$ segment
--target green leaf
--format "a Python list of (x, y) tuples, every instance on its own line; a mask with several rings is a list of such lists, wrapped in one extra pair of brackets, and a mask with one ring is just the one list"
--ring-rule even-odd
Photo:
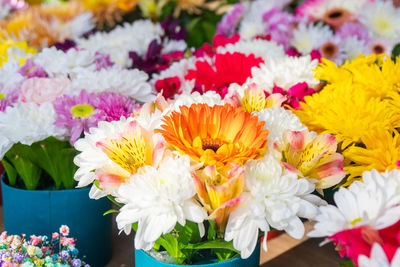
[(28, 190), (35, 190), (38, 185), (42, 173), (42, 169), (29, 160), (24, 158), (18, 154), (11, 154), (11, 155), (7, 157), (11, 163), (12, 163), (19, 175), (22, 179), (23, 180), (25, 185)]
[(396, 59), (400, 54), (400, 43), (399, 43), (395, 45), (392, 51), (392, 59), (396, 61)]
[(350, 260), (351, 261), (348, 261), (343, 263), (339, 263), (339, 266), (342, 267), (355, 267), (354, 263)]
[(113, 203), (119, 207), (122, 207), (122, 204), (116, 201), (114, 197), (110, 195), (107, 195), (107, 198)]
[(223, 261), (229, 260), (230, 259), (239, 254), (233, 251), (222, 249), (215, 249), (215, 253), (217, 256), (220, 262)]
[(103, 216), (114, 213), (119, 213), (119, 210), (111, 209), (109, 210), (104, 213), (103, 212)]
[(179, 264), (180, 264), (184, 263), (187, 257), (182, 251), (181, 248), (182, 244), (179, 243), (177, 237), (172, 234), (168, 233), (169, 234), (165, 234), (157, 240), (158, 245), (162, 246), (177, 262)]
[(179, 224), (176, 225), (175, 229), (177, 232), (179, 243), (186, 244), (193, 243), (197, 243), (201, 241), (201, 239), (199, 229), (197, 224), (193, 222), (190, 221), (186, 221), (185, 227)]
[(236, 253), (241, 253), (235, 249), (234, 249), (232, 241), (228, 242), (222, 239), (216, 239), (218, 240), (206, 241), (195, 244), (189, 244), (183, 247), (186, 249), (225, 249), (230, 250)]
[(16, 185), (17, 177), (17, 171), (12, 164), (5, 159), (5, 156), (2, 161), (2, 163), (7, 174), (7, 176), (9, 183), (11, 186), (15, 186)]
[(209, 220), (208, 223), (209, 221), (209, 226), (208, 231), (207, 240), (215, 240), (216, 238), (217, 231), (216, 228), (217, 228), (216, 223), (214, 220)]
[(73, 148), (64, 148), (66, 149), (61, 149), (54, 159), (54, 165), (55, 165), (57, 169), (58, 177), (62, 182), (64, 186), (66, 189), (70, 189), (74, 188), (76, 183), (74, 179), (74, 175), (78, 167), (73, 163), (74, 157), (79, 153)]

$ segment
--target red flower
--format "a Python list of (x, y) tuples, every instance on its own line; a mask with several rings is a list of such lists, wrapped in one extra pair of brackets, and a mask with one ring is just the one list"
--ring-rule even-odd
[(339, 232), (327, 238), (333, 241), (340, 255), (343, 257), (348, 256), (358, 267), (358, 256), (363, 255), (370, 257), (371, 250), (374, 243), (380, 244), (390, 262), (391, 261), (396, 251), (400, 246), (400, 221), (393, 225), (383, 229), (377, 230), (369, 226), (363, 226)]
[(311, 58), (312, 60), (316, 59), (320, 62), (322, 62), (321, 57), (322, 59), (322, 57), (321, 53), (317, 50), (312, 50), (310, 53)]
[(257, 68), (264, 60), (253, 55), (246, 56), (245, 54), (235, 52), (235, 53), (216, 54), (213, 65), (206, 61), (200, 60), (196, 62), (196, 69), (190, 69), (185, 77), (186, 80), (195, 80), (196, 90), (203, 93), (209, 91), (215, 91), (224, 97), (230, 84), (233, 83), (237, 83), (241, 85), (251, 76), (251, 69), (256, 66)]
[(159, 93), (162, 92), (162, 94), (166, 99), (171, 98), (173, 98), (175, 94), (179, 93), (179, 90), (181, 86), (181, 83), (179, 77), (175, 76), (163, 79), (157, 80), (155, 84), (155, 88)]
[(240, 39), (240, 35), (236, 34), (230, 37), (227, 37), (223, 35), (215, 35), (213, 38), (213, 45), (206, 43), (201, 47), (194, 52), (194, 54), (197, 58), (207, 56), (211, 57), (215, 56), (216, 48), (220, 46), (225, 46), (228, 44), (233, 44), (239, 41)]
[(286, 92), (281, 88), (276, 86), (274, 86), (272, 93), (279, 93), (285, 96), (286, 96), (287, 100), (282, 104), (286, 104), (296, 109), (300, 107), (299, 101), (304, 101), (304, 97), (312, 94), (315, 93), (315, 89), (309, 88), (307, 83), (306, 82), (302, 82), (294, 85)]

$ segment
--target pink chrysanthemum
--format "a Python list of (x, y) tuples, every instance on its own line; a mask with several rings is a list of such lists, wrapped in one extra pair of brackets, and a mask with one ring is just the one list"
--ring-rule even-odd
[(358, 40), (363, 40), (367, 42), (369, 41), (369, 32), (367, 28), (361, 24), (356, 22), (352, 23), (346, 23), (341, 26), (336, 32), (341, 39), (343, 40), (351, 36), (356, 36)]
[(297, 21), (294, 15), (287, 12), (283, 11), (279, 8), (274, 8), (264, 13), (263, 18), (264, 22), (267, 24), (266, 33), (271, 36), (271, 40), (283, 45), (287, 50), (290, 45), (290, 40), (292, 36), (292, 32), (294, 25)]
[(100, 100), (95, 93), (89, 94), (84, 90), (82, 90), (79, 95), (70, 97), (72, 96), (65, 95), (58, 97), (54, 103), (54, 107), (58, 117), (54, 124), (58, 127), (67, 128), (70, 132), (70, 141), (72, 145), (79, 138), (83, 131), (88, 131), (90, 127), (96, 127), (99, 121), (104, 120), (105, 115), (103, 111), (98, 109), (99, 104)]
[(133, 112), (139, 108), (139, 106), (133, 100), (126, 96), (121, 95), (116, 93), (109, 93), (108, 92), (100, 94), (100, 101), (97, 109), (102, 111), (104, 115), (104, 120), (108, 121), (112, 121), (119, 120), (122, 116), (129, 117)]

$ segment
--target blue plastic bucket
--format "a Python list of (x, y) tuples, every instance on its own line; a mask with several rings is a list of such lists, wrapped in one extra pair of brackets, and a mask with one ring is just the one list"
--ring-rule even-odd
[[(245, 259), (238, 257), (225, 261), (206, 264), (193, 264), (193, 266), (200, 267), (258, 267), (260, 260), (260, 244), (259, 242), (253, 253), (249, 258)], [(142, 250), (135, 250), (135, 266), (138, 267), (181, 267), (184, 265), (171, 264), (158, 261), (150, 256)]]
[(85, 261), (93, 267), (101, 267), (106, 265), (111, 258), (112, 252), (111, 244), (112, 226), (112, 218), (111, 214), (104, 216), (102, 214), (111, 208), (111, 202), (106, 198), (98, 200), (93, 200), (89, 198), (89, 188), (65, 190), (27, 190), (15, 188), (4, 183), (4, 175), (1, 176), (1, 187), (3, 202), (3, 210), (5, 230), (10, 234), (45, 235), (50, 237), (52, 232), (58, 232), (61, 225), (67, 225), (70, 229), (70, 236), (77, 239), (76, 245), (79, 252), (80, 257), (86, 256)]

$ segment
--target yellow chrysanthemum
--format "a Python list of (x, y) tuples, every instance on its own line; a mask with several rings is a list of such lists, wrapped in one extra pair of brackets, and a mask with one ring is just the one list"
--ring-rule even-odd
[(28, 46), (27, 42), (24, 41), (18, 42), (11, 40), (1, 40), (0, 38), (0, 67), (2, 67), (4, 63), (8, 62), (10, 58), (14, 58), (14, 59), (19, 61), (20, 65), (23, 65), (27, 59), (37, 52), (34, 48)]
[(167, 142), (177, 150), (183, 154), (187, 154), (197, 161), (202, 162), (206, 165), (216, 165), (220, 167), (233, 162), (243, 164), (250, 159), (258, 159), (264, 154), (267, 149), (267, 140), (268, 130), (263, 130), (264, 122), (258, 121), (258, 117), (247, 112), (243, 111), (243, 109), (234, 107), (229, 104), (210, 106), (206, 104), (194, 104), (190, 107), (180, 106), (180, 112), (172, 112), (171, 115), (164, 117), (163, 121), (165, 124), (161, 126), (161, 129), (155, 131), (161, 133)]
[(392, 132), (382, 130), (370, 131), (362, 138), (362, 142), (366, 147), (352, 146), (342, 153), (349, 164), (343, 168), (347, 174), (350, 174), (345, 185), (350, 185), (355, 180), (361, 177), (363, 172), (375, 169), (381, 172), (398, 168), (398, 163), (400, 159), (400, 134), (396, 131)]
[(350, 81), (354, 84), (362, 87), (372, 97), (379, 97), (383, 99), (387, 97), (394, 92), (400, 91), (400, 63), (395, 63), (390, 57), (383, 54), (379, 55), (372, 54), (368, 56), (360, 56), (352, 61), (346, 63), (339, 67), (335, 63), (323, 58), (323, 63), (319, 64), (315, 71), (315, 78), (325, 81), (329, 84), (341, 83), (344, 79)]
[(351, 144), (361, 142), (362, 138), (372, 130), (389, 130), (399, 126), (398, 115), (392, 107), (389, 100), (382, 100), (377, 97), (372, 97), (361, 87), (351, 83), (351, 80), (346, 80), (341, 83), (337, 83), (328, 85), (319, 93), (305, 97), (305, 103), (301, 103), (301, 110), (292, 110), (309, 129), (322, 133), (329, 133), (335, 135), (339, 143), (342, 142), (341, 146), (342, 150)]

